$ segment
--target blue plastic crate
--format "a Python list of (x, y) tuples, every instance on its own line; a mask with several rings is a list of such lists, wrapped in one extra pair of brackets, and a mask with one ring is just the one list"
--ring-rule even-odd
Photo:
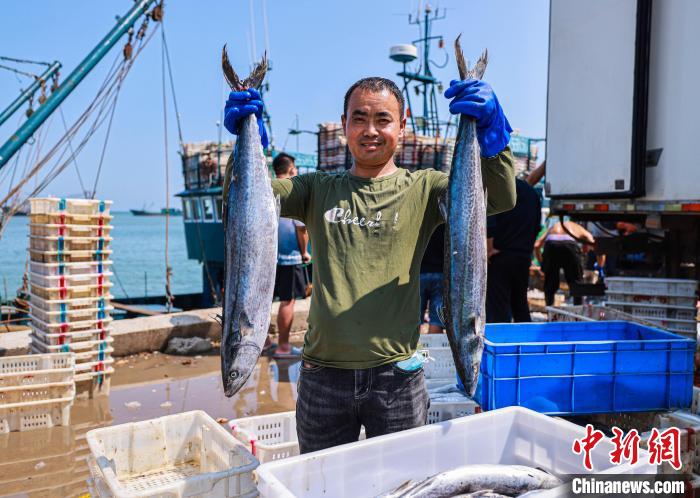
[(480, 401), (483, 409), (488, 410), (510, 406), (522, 406), (546, 414), (575, 414), (650, 411), (685, 408), (691, 406), (693, 380), (695, 341), (667, 332), (629, 322), (574, 322), (527, 324), (493, 324), (486, 327), (484, 352), (481, 365), (481, 386)]

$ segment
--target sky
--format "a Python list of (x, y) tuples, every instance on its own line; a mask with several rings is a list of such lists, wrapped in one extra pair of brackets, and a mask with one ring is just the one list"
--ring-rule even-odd
[[(408, 13), (417, 11), (419, 0), (266, 0), (268, 35), (264, 33), (263, 0), (171, 0), (165, 4), (164, 26), (171, 59), (175, 90), (185, 142), (218, 140), (218, 123), (227, 94), (220, 65), (221, 48), (226, 42), (233, 67), (243, 76), (266, 47), (273, 67), (267, 79), (271, 88), (264, 101), (272, 117), (272, 129), (277, 147), (295, 151), (298, 139), (287, 135), (298, 117), (300, 129), (315, 131), (319, 123), (340, 120), (344, 92), (355, 80), (367, 76), (385, 76), (399, 83), (400, 65), (388, 58), (390, 46), (418, 39), (418, 27), (408, 24)], [(446, 86), (458, 75), (451, 49), (454, 38), (461, 32), (465, 56), (474, 60), (487, 47), (490, 61), (484, 78), (492, 85), (512, 126), (523, 135), (539, 138), (545, 135), (549, 0), (445, 0), (431, 3), (448, 16), (434, 24), (433, 33), (445, 36), (445, 51), (433, 45), (432, 58), (440, 65), (447, 59), (447, 66), (433, 72)], [(97, 188), (97, 198), (114, 200), (113, 210), (148, 207), (157, 210), (166, 203), (166, 183), (161, 52), (161, 35), (158, 31), (136, 61), (121, 90)], [(132, 5), (132, 0), (61, 0), (15, 0), (3, 2), (3, 28), (0, 32), (0, 55), (42, 61), (60, 60), (64, 79)], [(61, 106), (69, 126), (94, 96), (125, 39), (119, 43)], [(168, 127), (169, 191), (172, 205), (180, 206), (173, 196), (183, 188), (175, 114), (170, 100), (167, 111)], [(77, 166), (86, 185), (94, 185), (107, 127), (103, 126), (77, 159)], [(74, 164), (45, 190), (45, 194), (79, 198), (81, 190)], [(0, 69), (0, 109), (9, 104), (29, 80)], [(64, 131), (59, 112), (40, 129), (44, 152)], [(16, 130), (22, 116), (19, 112), (0, 128), (2, 143)], [(316, 153), (316, 137), (306, 134), (299, 136), (300, 152)], [(0, 195), (7, 191), (9, 173), (0, 175)], [(447, 116), (447, 99), (439, 98), (441, 117)], [(18, 168), (26, 164), (24, 153)]]

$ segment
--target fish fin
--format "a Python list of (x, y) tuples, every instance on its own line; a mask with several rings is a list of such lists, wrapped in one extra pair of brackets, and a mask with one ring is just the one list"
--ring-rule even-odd
[(226, 45), (223, 46), (222, 53), (222, 69), (226, 80), (232, 90), (237, 91), (247, 90), (249, 88), (257, 88), (261, 86), (268, 68), (267, 56), (265, 51), (261, 60), (254, 68), (250, 75), (245, 80), (241, 81), (239, 77), (231, 65), (227, 54)]
[(462, 80), (471, 78), (478, 79), (482, 78), (488, 63), (488, 52), (486, 49), (471, 70), (468, 63), (464, 57), (460, 42), (461, 34), (456, 38), (454, 45), (455, 51), (455, 56), (460, 77)]
[(379, 496), (379, 498), (397, 498), (407, 491), (416, 484), (415, 481), (409, 479), (391, 491), (385, 494)]

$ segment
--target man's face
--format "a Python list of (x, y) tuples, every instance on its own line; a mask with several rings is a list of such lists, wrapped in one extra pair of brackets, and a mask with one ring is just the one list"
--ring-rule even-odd
[(298, 171), (295, 165), (293, 163), (289, 170), (289, 177), (294, 177), (298, 175)]
[(347, 114), (341, 117), (349, 148), (355, 161), (365, 167), (372, 166), (380, 167), (385, 165), (393, 156), (400, 140), (404, 133), (405, 119), (401, 115), (398, 101), (393, 94), (386, 90), (378, 92), (356, 89), (351, 95), (348, 103)]

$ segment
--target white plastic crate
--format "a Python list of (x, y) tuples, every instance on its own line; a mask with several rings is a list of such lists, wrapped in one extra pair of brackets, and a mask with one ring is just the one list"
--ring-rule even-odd
[[(296, 425), (295, 411), (283, 412), (249, 417), (233, 420), (228, 423), (233, 435), (262, 463), (275, 460), (292, 457), (300, 454)], [(359, 439), (363, 441), (366, 437), (364, 427), (362, 426)]]
[(76, 353), (76, 360), (79, 360), (82, 353), (98, 353), (101, 346), (105, 353), (114, 351), (110, 346), (114, 341), (114, 337), (106, 336), (105, 338), (89, 341), (85, 341), (65, 342), (62, 344), (53, 345), (49, 344), (50, 339), (45, 336), (42, 332), (34, 330), (29, 334), (32, 342), (37, 348), (51, 353), (58, 352), (72, 352)]
[(33, 307), (51, 312), (56, 311), (70, 311), (91, 308), (98, 308), (101, 306), (109, 306), (113, 297), (112, 295), (85, 298), (56, 300), (46, 300), (35, 295), (31, 295), (29, 304)]
[(38, 307), (32, 306), (30, 301), (30, 317), (37, 318), (45, 323), (58, 324), (69, 322), (77, 322), (103, 320), (111, 316), (111, 312), (114, 308), (110, 306), (60, 311), (46, 311)]
[(204, 495), (213, 498), (222, 497), (257, 496), (253, 473), (259, 462), (229, 433), (203, 411), (193, 411), (145, 421), (97, 429), (87, 432), (87, 441), (107, 487), (113, 496), (134, 498), (154, 495), (176, 497)]
[(0, 388), (19, 386), (25, 386), (58, 382), (71, 382), (74, 376), (75, 358), (72, 353), (60, 353), (56, 354), (43, 354), (12, 356), (0, 357)]
[(112, 254), (112, 250), (80, 251), (39, 251), (30, 248), (29, 251), (31, 261), (43, 263), (73, 263), (78, 262), (107, 261)]
[(107, 272), (113, 261), (106, 261), (97, 261), (70, 263), (44, 263), (33, 261), (29, 261), (29, 268), (31, 273), (39, 275), (52, 276), (66, 276), (89, 275)]
[(30, 211), (31, 215), (64, 213), (78, 215), (109, 215), (112, 201), (81, 199), (75, 199), (55, 198), (30, 198)]
[(12, 431), (22, 431), (61, 425), (68, 425), (70, 421), (70, 410), (75, 394), (75, 384), (71, 381), (41, 384), (6, 387), (0, 388), (0, 434)]
[(68, 275), (48, 276), (30, 273), (28, 278), (32, 284), (47, 288), (56, 288), (78, 286), (85, 286), (104, 285), (110, 282), (110, 278), (113, 272), (105, 271), (101, 273), (97, 273), (80, 275)]
[(33, 297), (35, 295), (46, 301), (57, 300), (67, 300), (89, 298), (93, 298), (109, 296), (112, 283), (107, 283), (102, 285), (71, 287), (48, 288), (32, 284), (30, 292)]
[(694, 296), (697, 288), (697, 281), (693, 280), (678, 279), (645, 278), (633, 277), (607, 277), (605, 281), (607, 292), (612, 293), (626, 293), (671, 296)]
[(38, 214), (30, 214), (30, 224), (53, 225), (75, 225), (92, 226), (109, 225), (112, 219), (112, 215), (88, 215), (68, 214), (64, 212), (58, 212), (60, 213)]
[(47, 237), (108, 237), (113, 229), (112, 225), (77, 225), (55, 224), (30, 224), (30, 235), (36, 236)]
[(456, 369), (455, 367), (451, 349), (447, 347), (428, 348), (428, 359), (424, 364), (424, 373), (426, 379), (447, 379), (452, 380), (456, 379)]
[[(464, 464), (515, 464), (540, 468), (559, 476), (588, 473), (583, 466), (583, 457), (571, 451), (573, 440), (585, 436), (585, 428), (562, 419), (549, 417), (521, 407), (510, 407), (369, 439), (364, 441), (263, 464), (257, 469), (258, 487), (263, 497), (282, 497), (303, 496), (308, 498), (323, 497), (371, 497), (392, 490), (408, 480), (419, 480)], [(648, 457), (646, 451), (640, 450), (638, 464), (611, 465), (608, 453), (615, 447), (609, 438), (603, 438), (590, 453), (594, 473), (610, 474), (655, 474), (656, 466), (647, 463)], [(564, 489), (559, 488), (547, 496), (566, 496)]]
[(660, 305), (646, 305), (632, 304), (621, 302), (608, 301), (607, 305), (612, 308), (616, 308), (624, 310), (634, 316), (658, 320), (695, 320), (697, 312), (695, 308), (677, 308)]
[(100, 318), (80, 321), (59, 323), (47, 323), (36, 316), (32, 316), (32, 326), (36, 329), (49, 334), (66, 333), (90, 330), (99, 329), (105, 329), (110, 327), (112, 320), (111, 316), (100, 320)]
[(601, 321), (628, 321), (648, 326), (654, 327), (654, 324), (646, 321), (641, 318), (611, 307), (594, 305), (581, 305), (579, 306), (548, 306), (546, 309), (548, 316), (548, 321), (553, 322)]
[(75, 332), (49, 334), (39, 330), (32, 328), (32, 334), (40, 338), (42, 342), (50, 346), (57, 346), (65, 344), (76, 343), (87, 341), (98, 341), (107, 339), (112, 331), (111, 327), (100, 329), (91, 329)]
[(442, 333), (440, 334), (420, 334), (418, 342), (418, 349), (427, 348), (433, 348), (437, 347), (441, 348), (450, 347), (449, 340), (446, 333)]
[(112, 239), (109, 237), (52, 237), (30, 236), (30, 249), (38, 251), (56, 251), (60, 252), (87, 251), (95, 251), (108, 249)]
[(432, 424), (470, 415), (481, 413), (480, 406), (475, 402), (464, 397), (455, 396), (455, 401), (433, 401), (432, 399), (428, 412), (428, 418), (427, 423)]
[(635, 305), (660, 305), (672, 307), (689, 308), (694, 308), (696, 304), (696, 300), (695, 296), (672, 296), (625, 293), (616, 293), (606, 292), (606, 298), (608, 301)]

